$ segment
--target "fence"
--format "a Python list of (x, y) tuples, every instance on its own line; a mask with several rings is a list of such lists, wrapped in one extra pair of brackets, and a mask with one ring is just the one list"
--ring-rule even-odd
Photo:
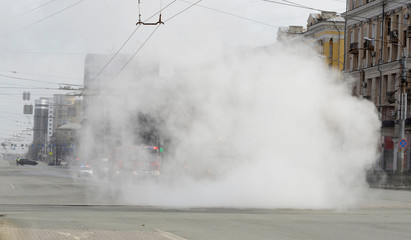
[(368, 184), (372, 187), (378, 188), (397, 189), (411, 190), (411, 172), (396, 173), (392, 172), (368, 172), (367, 175), (367, 180)]

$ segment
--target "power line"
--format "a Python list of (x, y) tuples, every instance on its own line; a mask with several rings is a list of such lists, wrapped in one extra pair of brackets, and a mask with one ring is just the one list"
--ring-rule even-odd
[(116, 76), (117, 77), (131, 61), (144, 46), (156, 31), (159, 27), (161, 25), (157, 25), (156, 27), (148, 37), (143, 43), (137, 50), (129, 59), (123, 66), (119, 71)]
[[(153, 31), (143, 43), (137, 50), (123, 66), (117, 74), (116, 77), (120, 76), (119, 75), (132, 60), (137, 54), (144, 46), (153, 35), (159, 27), (161, 25), (157, 25), (155, 29)], [(169, 18), (165, 21), (163, 22), (167, 22), (179, 15), (191, 8), (203, 0), (198, 0), (197, 2), (193, 3), (188, 7), (184, 9), (176, 14)]]
[(314, 8), (301, 5), (292, 4), (283, 2), (279, 2), (270, 0), (260, 0), (262, 1), (276, 4), (289, 6), (293, 7), (306, 9), (310, 10), (321, 11), (325, 11), (323, 10)]
[(169, 21), (177, 16), (191, 8), (203, 0), (198, 0), (198, 1), (194, 3), (190, 3), (192, 4), (188, 7), (179, 12), (166, 20), (165, 22)]
[(41, 52), (28, 51), (24, 51), (16, 50), (18, 51), (4, 50), (0, 50), (0, 53), (13, 54), (19, 54), (36, 55), (56, 55), (73, 56), (82, 56), (86, 54), (87, 53), (67, 53), (61, 52), (63, 53)]
[(53, 0), (49, 1), (39, 6), (26, 11), (20, 14), (5, 20), (1, 21), (0, 24), (10, 21), (25, 15), (43, 7), (53, 2), (58, 1), (56, 0)]
[(71, 91), (74, 89), (66, 89), (56, 88), (52, 88), (36, 87), (25, 87), (19, 86), (21, 87), (0, 87), (0, 89), (14, 89), (31, 90), (62, 90)]
[(4, 77), (14, 79), (26, 81), (38, 82), (41, 83), (56, 84), (61, 84), (59, 83), (58, 83), (46, 81), (39, 80), (27, 78), (17, 77), (1, 74), (0, 73), (0, 77)]
[(291, 4), (300, 6), (308, 8), (306, 6), (293, 2), (286, 0), (281, 0), (284, 2), (290, 3)]
[(71, 8), (81, 3), (86, 0), (82, 0), (75, 2), (75, 3), (68, 6), (56, 12), (30, 24), (16, 30), (5, 35), (6, 36), (8, 36), (25, 29), (30, 27), (41, 22), (46, 20), (54, 16)]
[[(0, 72), (6, 72), (15, 74), (19, 74), (34, 75), (48, 77), (57, 78), (68, 79), (77, 80), (81, 80), (83, 79), (78, 78), (62, 76), (51, 75), (45, 74), (41, 74), (25, 72), (6, 70), (4, 70), (0, 69)], [(80, 86), (81, 85), (71, 84), (72, 85)]]
[[(137, 30), (139, 29), (140, 25), (136, 27), (126, 40), (116, 52), (110, 59), (89, 83), (90, 84), (96, 80), (103, 72), (114, 59), (120, 52), (128, 42), (134, 35)], [(150, 20), (152, 18), (162, 11), (166, 9), (178, 0), (174, 0), (159, 11), (155, 13), (151, 16), (144, 21), (146, 21)]]
[[(279, 27), (274, 25), (258, 21), (245, 17), (237, 15), (227, 12), (226, 12), (213, 8), (198, 4), (196, 5), (199, 7), (200, 7), (214, 11), (231, 16), (239, 18), (256, 23), (261, 24), (272, 27), (277, 28)], [(183, 0), (179, 0), (186, 3), (191, 3), (191, 2)]]

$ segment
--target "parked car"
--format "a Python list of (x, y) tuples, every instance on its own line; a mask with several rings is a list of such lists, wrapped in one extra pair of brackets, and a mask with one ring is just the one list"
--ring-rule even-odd
[(38, 162), (33, 160), (27, 159), (17, 159), (16, 162), (17, 165), (32, 165), (34, 166), (38, 164)]

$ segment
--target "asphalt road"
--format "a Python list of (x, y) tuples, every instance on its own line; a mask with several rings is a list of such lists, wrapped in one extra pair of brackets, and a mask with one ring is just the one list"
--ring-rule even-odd
[(64, 168), (50, 167), (43, 164), (36, 166), (16, 166), (0, 159), (0, 240), (9, 239), (113, 239), (194, 239), (198, 240), (221, 239), (234, 239), (238, 240), (253, 239), (365, 239), (409, 239), (411, 235), (411, 192), (403, 191), (371, 190), (360, 208), (345, 210), (303, 210), (281, 209), (245, 209), (223, 208), (166, 208), (125, 205), (114, 198), (112, 194), (94, 196), (90, 202), (90, 196), (98, 193), (91, 189), (107, 186), (107, 193), (112, 190), (109, 185), (104, 183), (95, 186), (96, 182), (76, 177), (76, 173)]

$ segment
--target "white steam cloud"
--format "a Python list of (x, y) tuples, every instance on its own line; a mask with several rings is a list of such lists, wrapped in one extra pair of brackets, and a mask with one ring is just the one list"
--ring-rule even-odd
[[(102, 150), (104, 144), (113, 148), (119, 145), (132, 145), (141, 140), (136, 138), (140, 129), (136, 117), (140, 112), (150, 117), (162, 144), (166, 142), (160, 182), (154, 183), (127, 179), (122, 182), (107, 180), (97, 181), (103, 185), (101, 193), (94, 197), (108, 196), (118, 203), (163, 206), (194, 207), (198, 206), (292, 208), (335, 208), (351, 206), (355, 203), (359, 193), (366, 188), (365, 171), (377, 158), (377, 145), (380, 122), (375, 108), (371, 102), (353, 97), (350, 88), (339, 80), (339, 76), (324, 65), (323, 60), (303, 44), (293, 43), (292, 47), (280, 44), (269, 47), (224, 51), (199, 62), (181, 55), (169, 59), (168, 64), (173, 63), (171, 76), (159, 76), (158, 71), (164, 67), (157, 64), (138, 65), (135, 70), (115, 81), (105, 82), (104, 104), (89, 105), (90, 116), (82, 142), (84, 158), (89, 158)], [(110, 130), (102, 130), (108, 124)], [(104, 131), (107, 137), (101, 138)]]

